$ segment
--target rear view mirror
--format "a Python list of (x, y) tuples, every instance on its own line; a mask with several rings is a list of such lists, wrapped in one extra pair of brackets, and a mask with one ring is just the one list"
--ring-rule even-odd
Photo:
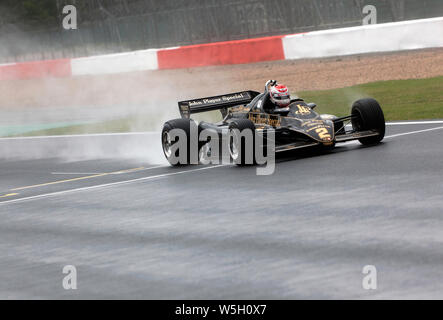
[(314, 103), (309, 103), (306, 105), (312, 109), (314, 109), (317, 105)]

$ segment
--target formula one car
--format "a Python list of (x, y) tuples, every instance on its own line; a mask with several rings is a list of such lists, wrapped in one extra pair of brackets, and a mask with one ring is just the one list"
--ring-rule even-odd
[[(196, 122), (190, 118), (192, 114), (217, 110), (221, 112), (223, 120), (217, 123), (202, 122), (198, 123), (198, 133), (205, 129), (217, 134), (219, 142), (227, 141), (230, 156), (236, 164), (241, 165), (249, 164), (243, 151), (245, 147), (245, 141), (237, 133), (249, 130), (264, 137), (265, 145), (270, 131), (274, 134), (273, 144), (275, 153), (304, 148), (319, 146), (333, 148), (335, 144), (358, 139), (363, 145), (378, 144), (385, 136), (385, 121), (383, 112), (378, 102), (371, 98), (360, 99), (353, 103), (350, 115), (342, 117), (324, 114), (319, 114), (314, 111), (316, 103), (307, 103), (299, 97), (291, 97), (289, 106), (285, 108), (266, 109), (269, 97), (269, 86), (277, 84), (273, 79), (266, 83), (265, 92), (247, 91), (234, 93), (218, 96), (178, 102), (179, 110), (182, 118), (168, 121), (164, 125), (162, 132), (162, 147), (167, 160), (173, 165), (182, 165), (191, 163), (193, 153), (189, 151), (180, 161), (170, 161), (178, 158), (180, 151), (172, 146), (177, 142), (177, 138), (172, 138), (170, 134), (173, 129), (180, 129), (186, 132), (188, 149), (191, 144), (191, 125), (196, 126)], [(198, 141), (197, 154), (193, 157), (201, 161), (211, 155), (211, 144), (209, 140)], [(223, 136), (227, 136), (224, 141)]]

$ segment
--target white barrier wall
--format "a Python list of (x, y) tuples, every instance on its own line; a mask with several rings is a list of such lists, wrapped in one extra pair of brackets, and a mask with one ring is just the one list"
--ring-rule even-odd
[(72, 59), (71, 61), (72, 75), (83, 75), (106, 74), (120, 73), (125, 72), (149, 70), (154, 70), (158, 69), (157, 50), (153, 49), (151, 50), (143, 50), (131, 52), (90, 57), (84, 58)]
[(396, 51), (437, 47), (443, 47), (443, 18), (427, 19), (372, 25), (354, 27), (319, 31), (287, 36), (282, 39), (286, 59), (314, 58), (323, 57), (349, 55), (363, 53)]

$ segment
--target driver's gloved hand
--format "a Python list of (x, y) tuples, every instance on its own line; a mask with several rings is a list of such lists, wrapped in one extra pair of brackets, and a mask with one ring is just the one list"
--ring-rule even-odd
[(271, 85), (271, 86), (275, 86), (277, 82), (276, 80), (269, 80), (266, 82), (266, 86)]

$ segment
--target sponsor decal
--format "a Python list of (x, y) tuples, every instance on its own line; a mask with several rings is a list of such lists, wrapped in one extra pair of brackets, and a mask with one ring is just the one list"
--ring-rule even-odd
[[(311, 120), (308, 122), (302, 122), (301, 125), (302, 127), (309, 126), (307, 127), (311, 126), (320, 125), (324, 125), (324, 121), (322, 120)], [(296, 117), (295, 119), (297, 119)]]
[(307, 122), (302, 124), (302, 127), (306, 127), (305, 132), (312, 135), (312, 132), (315, 132), (317, 134), (318, 138), (322, 140), (327, 142), (332, 141), (332, 136), (330, 133), (332, 130), (332, 126), (331, 126), (327, 124), (322, 120), (313, 120), (309, 122)]
[(298, 104), (296, 105), (298, 109), (295, 113), (299, 115), (307, 115), (311, 114), (312, 110), (310, 108), (303, 105)]
[(227, 95), (216, 97), (214, 97), (199, 99), (189, 101), (188, 104), (191, 107), (199, 106), (203, 106), (219, 104), (228, 103), (232, 102), (248, 100), (251, 98), (249, 93), (245, 92), (241, 92), (243, 93), (239, 93)]
[(253, 122), (256, 124), (260, 124), (269, 125), (275, 127), (281, 126), (281, 121), (279, 116), (263, 114), (264, 113), (250, 113), (248, 118)]
[(310, 128), (306, 130), (307, 133), (311, 133), (310, 132), (315, 130), (316, 131), (320, 129), (324, 129), (329, 128), (331, 127), (323, 125), (319, 124), (321, 125), (317, 125)]
[(202, 101), (191, 101), (189, 102), (189, 106), (193, 107), (191, 106), (201, 105), (203, 104)]

